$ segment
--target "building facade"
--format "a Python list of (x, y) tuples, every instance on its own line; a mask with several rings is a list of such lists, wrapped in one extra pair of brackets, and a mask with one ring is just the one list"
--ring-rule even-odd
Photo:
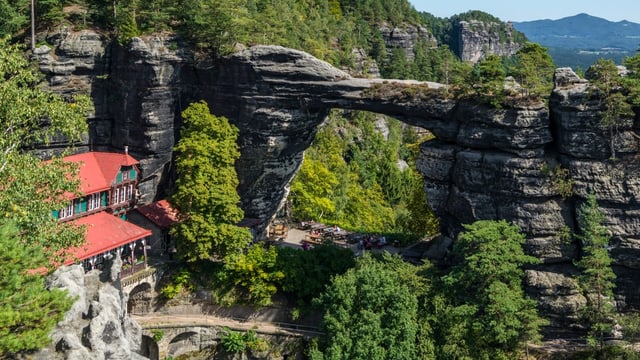
[(104, 152), (89, 152), (65, 157), (63, 161), (78, 164), (80, 184), (80, 195), (68, 194), (69, 202), (67, 206), (53, 212), (53, 216), (62, 222), (69, 222), (75, 225), (84, 227), (86, 232), (86, 242), (82, 245), (69, 250), (73, 258), (64, 264), (70, 264), (81, 260), (86, 270), (101, 268), (104, 260), (111, 256), (120, 256), (124, 262), (123, 272), (130, 268), (134, 271), (136, 267), (147, 267), (147, 241), (152, 231), (126, 221), (127, 214), (136, 204), (137, 185), (139, 177), (138, 161), (125, 150), (125, 154)]

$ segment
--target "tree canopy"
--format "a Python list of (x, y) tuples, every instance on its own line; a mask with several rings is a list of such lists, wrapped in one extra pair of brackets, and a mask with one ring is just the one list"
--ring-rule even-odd
[[(348, 270), (345, 274), (334, 277), (331, 284), (319, 299), (325, 309), (323, 324), (327, 337), (323, 355), (318, 350), (312, 354), (311, 359), (370, 359), (374, 360), (391, 359), (411, 359), (420, 358), (416, 347), (418, 331), (418, 299), (412, 288), (402, 281), (393, 267), (367, 256), (358, 261), (355, 268)], [(388, 259), (388, 261), (403, 261), (400, 259)]]
[(204, 100), (192, 104), (182, 112), (183, 125), (181, 129), (181, 137), (175, 148), (176, 156), (175, 164), (177, 175), (175, 190), (170, 197), (170, 202), (178, 212), (180, 221), (170, 231), (175, 238), (179, 256), (190, 262), (206, 259), (216, 256), (221, 258), (244, 249), (252, 237), (248, 229), (237, 227), (244, 215), (239, 206), (240, 199), (237, 192), (238, 180), (234, 164), (240, 155), (237, 143), (238, 129), (230, 124), (226, 118), (212, 115)]
[(536, 302), (526, 296), (523, 289), (524, 265), (536, 263), (540, 260), (524, 254), (522, 247), (526, 238), (519, 231), (518, 227), (502, 221), (478, 221), (466, 226), (455, 242), (453, 252), (460, 260), (442, 280), (439, 294), (434, 302), (434, 311), (436, 334), (440, 356), (444, 359), (512, 359), (528, 342), (539, 338), (539, 328), (546, 323), (537, 314)]
[(48, 267), (49, 259), (42, 247), (28, 243), (23, 236), (19, 235), (18, 229), (14, 222), (1, 221), (0, 226), (0, 245), (2, 249), (0, 253), (0, 260), (2, 264), (2, 275), (0, 275), (0, 357), (27, 351), (37, 350), (50, 344), (49, 333), (53, 328), (64, 316), (65, 312), (69, 310), (74, 300), (67, 296), (67, 292), (57, 289), (45, 290), (45, 281), (41, 273), (33, 270)]
[(69, 102), (61, 97), (42, 90), (39, 84), (41, 79), (36, 70), (25, 57), (22, 48), (11, 44), (5, 39), (0, 39), (0, 146), (0, 216), (4, 217), (0, 229), (0, 242), (3, 250), (1, 259), (3, 270), (0, 279), (0, 355), (37, 349), (48, 344), (48, 333), (70, 306), (71, 300), (66, 298), (66, 293), (54, 290), (46, 292), (42, 272), (32, 270), (52, 268), (65, 255), (60, 251), (74, 245), (79, 245), (84, 239), (81, 229), (59, 222), (52, 216), (52, 212), (59, 209), (69, 201), (65, 194), (78, 192), (78, 184), (73, 178), (76, 168), (55, 158), (48, 162), (41, 161), (32, 151), (35, 146), (46, 144), (54, 137), (66, 137), (72, 143), (78, 140), (86, 129), (86, 114), (90, 104), (86, 97), (78, 97), (75, 102)]
[(593, 88), (593, 97), (599, 101), (600, 107), (599, 113), (601, 125), (608, 133), (610, 152), (611, 159), (616, 157), (616, 148), (615, 143), (619, 128), (626, 121), (632, 121), (634, 114), (631, 104), (627, 99), (623, 78), (618, 72), (618, 69), (613, 60), (600, 59), (590, 67), (585, 74)]

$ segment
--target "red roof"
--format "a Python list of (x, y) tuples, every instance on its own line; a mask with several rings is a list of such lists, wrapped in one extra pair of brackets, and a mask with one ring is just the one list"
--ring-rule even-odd
[(137, 208), (136, 210), (159, 227), (164, 229), (168, 228), (172, 225), (177, 222), (177, 211), (171, 207), (168, 201), (164, 200), (161, 200), (145, 206)]
[(105, 152), (89, 152), (85, 153), (68, 156), (62, 160), (79, 164), (80, 191), (84, 194), (91, 194), (97, 192), (106, 190), (110, 188), (122, 166), (132, 166), (139, 163), (137, 160), (128, 154), (113, 153)]
[[(85, 244), (78, 247), (70, 249), (70, 253), (77, 259), (82, 260), (116, 248), (151, 235), (151, 231), (121, 219), (118, 217), (105, 212), (100, 212), (72, 221), (73, 224), (82, 225), (86, 225), (86, 240)], [(70, 261), (67, 264), (74, 262)]]

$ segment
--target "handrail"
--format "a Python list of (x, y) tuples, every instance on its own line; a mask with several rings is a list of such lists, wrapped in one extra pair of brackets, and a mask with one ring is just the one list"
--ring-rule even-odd
[(131, 285), (138, 282), (147, 277), (152, 276), (158, 272), (157, 267), (149, 266), (145, 269), (137, 271), (130, 275), (123, 274), (123, 272), (129, 269), (125, 270), (120, 273), (121, 279), (121, 286), (124, 287)]

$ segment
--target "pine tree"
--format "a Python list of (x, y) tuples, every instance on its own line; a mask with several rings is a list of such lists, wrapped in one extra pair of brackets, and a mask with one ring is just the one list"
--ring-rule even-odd
[(540, 262), (535, 258), (524, 254), (522, 247), (525, 241), (524, 235), (520, 233), (518, 227), (502, 221), (478, 221), (470, 225), (465, 225), (465, 231), (460, 234), (455, 243), (453, 252), (462, 259), (443, 280), (442, 297), (446, 305), (440, 320), (438, 320), (439, 336), (444, 342), (440, 348), (444, 353), (450, 352), (465, 356), (476, 354), (476, 359), (513, 359), (518, 350), (525, 348), (528, 341), (539, 339), (539, 328), (547, 322), (538, 316), (536, 302), (525, 295), (523, 288), (524, 271), (521, 266)]
[(17, 226), (12, 222), (2, 222), (0, 226), (0, 262), (2, 266), (2, 271), (0, 275), (0, 359), (22, 352), (37, 350), (48, 345), (50, 341), (49, 334), (57, 322), (61, 321), (65, 312), (69, 310), (73, 302), (66, 292), (58, 289), (46, 290), (42, 273), (30, 270), (44, 268), (49, 266), (49, 259), (41, 248), (27, 243), (25, 238), (19, 235)]
[(169, 199), (180, 215), (180, 222), (172, 228), (171, 233), (176, 238), (178, 254), (184, 259), (191, 262), (216, 256), (223, 258), (231, 253), (235, 253), (246, 247), (251, 238), (248, 230), (237, 226), (244, 216), (239, 206), (240, 199), (236, 189), (239, 183), (234, 165), (240, 155), (237, 143), (238, 129), (230, 124), (226, 118), (212, 115), (204, 100), (192, 104), (181, 114), (184, 122), (181, 132), (181, 138), (175, 148), (176, 154), (176, 169), (177, 175), (175, 191)]
[(593, 94), (598, 100), (600, 104), (600, 122), (603, 128), (609, 131), (610, 158), (616, 158), (615, 140), (618, 134), (619, 127), (623, 124), (626, 119), (633, 119), (634, 113), (623, 92), (623, 78), (618, 74), (618, 70), (613, 60), (608, 60), (600, 59), (588, 69), (586, 74), (595, 90)]
[(515, 76), (517, 81), (522, 85), (527, 96), (534, 99), (540, 99), (549, 95), (553, 87), (553, 78), (555, 67), (547, 49), (535, 43), (528, 43), (516, 53), (516, 65), (510, 70)]
[(597, 352), (600, 357), (604, 354), (604, 345), (605, 337), (610, 334), (614, 324), (615, 308), (613, 289), (616, 287), (614, 281), (616, 277), (611, 267), (611, 259), (608, 253), (607, 247), (609, 239), (606, 228), (602, 224), (604, 217), (598, 206), (595, 195), (588, 195), (586, 202), (578, 209), (578, 217), (581, 234), (579, 238), (582, 245), (582, 256), (576, 265), (582, 272), (579, 278), (579, 283), (582, 290), (587, 299), (587, 304), (583, 313), (584, 319), (588, 321), (589, 327), (589, 343), (597, 347)]
[(481, 101), (488, 103), (496, 107), (501, 107), (504, 101), (504, 86), (505, 72), (500, 57), (496, 55), (489, 55), (488, 57), (480, 62), (474, 67), (473, 76), (473, 84), (476, 94)]

